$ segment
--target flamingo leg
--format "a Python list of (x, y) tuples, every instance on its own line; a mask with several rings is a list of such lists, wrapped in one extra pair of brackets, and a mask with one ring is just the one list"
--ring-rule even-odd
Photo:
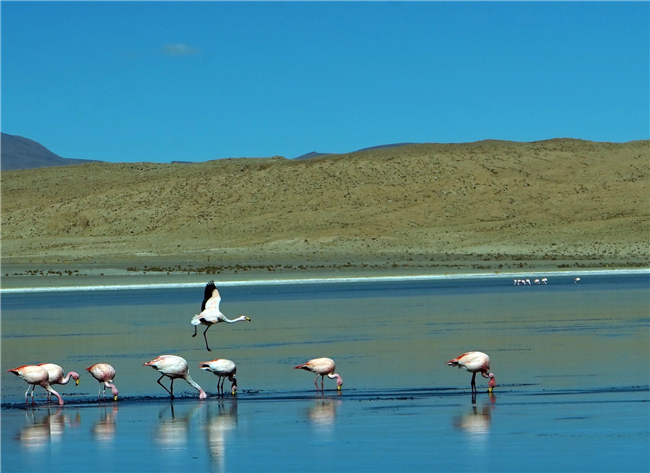
[(174, 378), (171, 378), (170, 391), (171, 396), (172, 400), (174, 398), (173, 391), (173, 386)]
[(476, 372), (474, 372), (472, 376), (471, 384), (472, 392), (476, 392), (476, 386), (475, 382)]
[(220, 377), (219, 376), (218, 389), (218, 395), (219, 393), (222, 397), (224, 391), (223, 387), (225, 379), (226, 378)]
[(206, 347), (208, 351), (212, 351), (209, 347), (208, 345), (207, 336), (206, 334), (208, 330), (210, 327), (210, 325), (208, 325), (203, 333), (206, 345)]
[(194, 335), (193, 333), (192, 337), (196, 337), (197, 335), (197, 327), (195, 324), (194, 329)]
[(323, 393), (324, 389), (324, 377), (325, 376), (321, 375), (321, 390)]
[(33, 391), (34, 385), (28, 385), (27, 392), (26, 390), (25, 395), (26, 403), (29, 404), (28, 396), (31, 388), (32, 390), (32, 401), (33, 399)]
[[(161, 379), (166, 375), (163, 374), (157, 381), (159, 385), (161, 385), (173, 398), (173, 395), (169, 389), (161, 383)], [(172, 381), (172, 387), (173, 385), (173, 379)]]
[(319, 375), (317, 375), (314, 382), (317, 389), (318, 392), (318, 385), (317, 383)]

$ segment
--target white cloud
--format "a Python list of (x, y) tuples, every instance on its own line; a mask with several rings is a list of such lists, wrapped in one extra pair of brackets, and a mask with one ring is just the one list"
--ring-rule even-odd
[(182, 43), (176, 43), (174, 44), (165, 44), (163, 48), (163, 54), (171, 56), (191, 56), (198, 55), (201, 53), (198, 49), (186, 44)]

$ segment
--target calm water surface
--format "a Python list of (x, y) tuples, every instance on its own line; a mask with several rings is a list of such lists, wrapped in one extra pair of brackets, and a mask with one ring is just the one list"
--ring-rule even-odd
[[(221, 288), (221, 309), (230, 319), (245, 313), (253, 322), (213, 326), (207, 333), (213, 352), (207, 353), (201, 334), (193, 339), (190, 319), (200, 308), (203, 288), (2, 294), (2, 471), (402, 471), (649, 471), (649, 440), (650, 331), (649, 280), (646, 275), (583, 276), (581, 284), (573, 284), (573, 277), (551, 277), (548, 286), (512, 286), (512, 279), (250, 286)], [(37, 408), (24, 408), (25, 383), (5, 369), (47, 361), (81, 373), (81, 385), (54, 386), (67, 402), (63, 408), (46, 404), (43, 389), (36, 388)], [(175, 401), (156, 383), (158, 373), (141, 364), (165, 352), (187, 358), (193, 378), (211, 395), (205, 402), (182, 380), (175, 381)], [(484, 379), (477, 379), (480, 392), (473, 400), (469, 390), (470, 373), (447, 367), (444, 362), (470, 349), (488, 352), (498, 385), (494, 396), (487, 395)], [(216, 377), (197, 368), (200, 361), (226, 357), (238, 363), (238, 398), (215, 398)], [(332, 357), (345, 383), (341, 394), (336, 394), (334, 381), (326, 379), (325, 395), (315, 394), (312, 374), (292, 367), (320, 355)], [(97, 362), (109, 362), (116, 370), (120, 401), (97, 403), (98, 384), (84, 369)]]

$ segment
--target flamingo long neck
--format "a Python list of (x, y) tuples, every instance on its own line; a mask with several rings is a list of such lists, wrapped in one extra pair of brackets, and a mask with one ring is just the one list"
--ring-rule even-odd
[(115, 399), (117, 397), (119, 393), (116, 387), (112, 384), (107, 381), (103, 384), (105, 384), (105, 386), (111, 388), (112, 393)]
[[(70, 381), (71, 378), (74, 379), (73, 376), (77, 374), (73, 372), (69, 372), (61, 381), (59, 384), (65, 385), (66, 384)], [(78, 379), (78, 374), (77, 377)]]
[(49, 393), (53, 394), (57, 397), (59, 406), (64, 404), (64, 402), (61, 396), (54, 390), (53, 390), (49, 384), (43, 386)]
[(246, 316), (243, 315), (235, 319), (232, 320), (228, 319), (224, 314), (223, 318), (225, 322), (230, 323), (235, 323), (240, 321), (244, 321), (246, 320)]
[(208, 396), (207, 395), (197, 383), (193, 380), (189, 374), (187, 374), (184, 378), (187, 382), (199, 392), (199, 397), (200, 399), (204, 399)]
[(343, 382), (341, 376), (335, 373), (333, 374), (327, 374), (328, 378), (333, 379), (337, 379), (337, 386), (342, 386)]

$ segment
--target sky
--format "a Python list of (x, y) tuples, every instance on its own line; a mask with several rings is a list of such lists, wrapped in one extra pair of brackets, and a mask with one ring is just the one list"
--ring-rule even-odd
[(562, 138), (620, 142), (650, 138), (650, 2), (640, 2), (44, 2), (1, 1), (0, 8), (1, 34), (1, 132), (33, 139), (62, 157), (120, 162), (201, 161), (232, 157), (296, 157), (310, 152), (343, 153), (390, 143), (456, 143), (491, 139), (526, 141)]

